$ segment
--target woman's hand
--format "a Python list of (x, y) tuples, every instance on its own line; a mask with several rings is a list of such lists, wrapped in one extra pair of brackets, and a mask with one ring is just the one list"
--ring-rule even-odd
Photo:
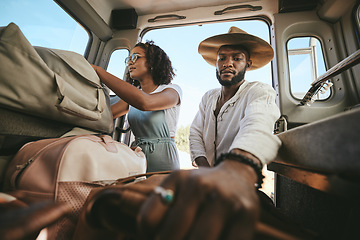
[(91, 67), (92, 66), (96, 73), (97, 73), (97, 72), (101, 67), (98, 66), (90, 63)]
[(228, 161), (223, 162), (214, 168), (202, 168), (195, 170), (184, 170), (175, 172), (165, 179), (161, 185), (164, 189), (171, 189), (174, 193), (174, 197), (172, 202), (168, 204), (161, 199), (160, 194), (152, 194), (143, 204), (138, 217), (138, 225), (140, 233), (140, 239), (205, 239), (209, 240), (214, 239), (251, 239), (253, 235), (255, 224), (259, 215), (259, 200), (254, 185), (257, 177), (255, 172), (250, 166), (234, 161)]
[(134, 147), (130, 147), (133, 151), (137, 153), (142, 151), (142, 148), (138, 146), (132, 146)]

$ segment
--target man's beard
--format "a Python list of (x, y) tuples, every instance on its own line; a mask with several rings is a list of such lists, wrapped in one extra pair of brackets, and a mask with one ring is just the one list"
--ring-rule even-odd
[(218, 70), (216, 70), (216, 76), (219, 82), (222, 86), (226, 86), (227, 87), (235, 85), (243, 80), (246, 72), (246, 67), (244, 67), (244, 69), (234, 76), (231, 80), (231, 81), (222, 80)]

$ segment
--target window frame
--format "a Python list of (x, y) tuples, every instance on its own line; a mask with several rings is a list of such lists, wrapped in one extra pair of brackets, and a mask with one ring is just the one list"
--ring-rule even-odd
[[(325, 72), (328, 70), (325, 57), (324, 46), (322, 40), (318, 36), (312, 35), (302, 35), (300, 36), (293, 36), (286, 41), (286, 47), (287, 61), (286, 61), (289, 74), (288, 82), (289, 90), (291, 97), (297, 101), (301, 101), (304, 96), (306, 95), (307, 91), (303, 93), (302, 97), (297, 97), (294, 93), (292, 87), (293, 83), (291, 79), (290, 56), (295, 55), (301, 55), (310, 54), (311, 68), (312, 83), (322, 75), (318, 73), (318, 63), (319, 59), (317, 55), (318, 50), (320, 50), (323, 62)], [(320, 46), (321, 49), (316, 49), (316, 43), (315, 46), (315, 51), (311, 51), (311, 46), (305, 48), (301, 48), (289, 49), (289, 42), (297, 38), (311, 38), (316, 39)], [(327, 91), (330, 91), (329, 95), (325, 98), (321, 99), (320, 97), (320, 93), (317, 94), (316, 102), (324, 102), (330, 100), (334, 94), (331, 88)], [(303, 52), (299, 54), (291, 54), (294, 52)], [(311, 85), (309, 85), (307, 89), (308, 90), (310, 89)], [(331, 82), (331, 79), (327, 80)], [(306, 52), (310, 51), (310, 53)]]

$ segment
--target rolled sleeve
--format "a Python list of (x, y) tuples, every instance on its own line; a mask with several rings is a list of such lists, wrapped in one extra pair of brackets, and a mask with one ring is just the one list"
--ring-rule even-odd
[(245, 115), (240, 121), (240, 130), (236, 135), (233, 142), (230, 147), (230, 149), (238, 148), (251, 153), (257, 157), (264, 164), (266, 164), (275, 158), (278, 150), (281, 144), (280, 138), (273, 134), (274, 125), (276, 121), (280, 116), (280, 112), (275, 102), (276, 92), (269, 86), (264, 85), (255, 89), (251, 94), (249, 103), (245, 109)]

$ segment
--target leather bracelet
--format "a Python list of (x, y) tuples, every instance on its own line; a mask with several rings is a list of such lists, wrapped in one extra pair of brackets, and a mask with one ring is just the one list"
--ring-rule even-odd
[(262, 173), (262, 166), (260, 166), (257, 164), (252, 160), (240, 154), (237, 154), (229, 152), (230, 153), (224, 153), (219, 156), (215, 161), (214, 166), (216, 166), (225, 160), (225, 159), (237, 161), (248, 165), (252, 167), (256, 173), (258, 178), (256, 183), (255, 184), (255, 188), (258, 189), (260, 188), (263, 182), (264, 176)]

